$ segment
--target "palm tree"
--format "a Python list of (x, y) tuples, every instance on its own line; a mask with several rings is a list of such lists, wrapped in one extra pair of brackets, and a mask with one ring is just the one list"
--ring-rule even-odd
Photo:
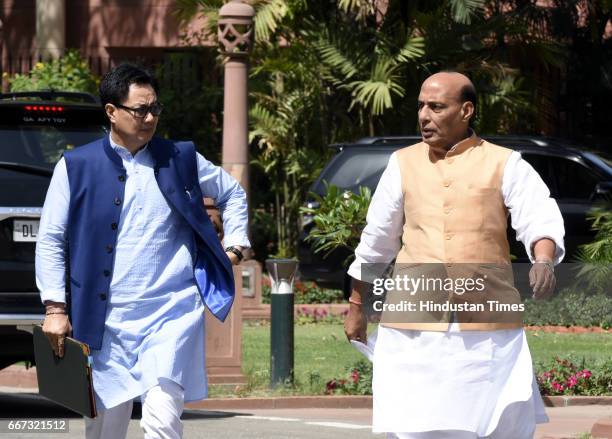
[[(266, 172), (273, 192), (277, 224), (277, 252), (285, 257), (294, 254), (297, 235), (298, 210), (309, 184), (317, 175), (317, 169), (329, 154), (325, 149), (326, 144), (367, 135), (413, 133), (416, 127), (416, 103), (419, 85), (426, 76), (442, 69), (454, 69), (468, 73), (480, 91), (479, 123), (487, 131), (505, 132), (523, 124), (527, 127), (531, 119), (524, 117), (533, 102), (532, 84), (510, 63), (515, 59), (529, 58), (549, 65), (560, 58), (557, 44), (532, 31), (534, 20), (548, 18), (528, 0), (512, 0), (504, 9), (500, 0), (420, 0), (408, 2), (396, 0), (254, 0), (249, 3), (255, 8), (255, 45), (251, 60), (251, 140), (257, 147), (254, 163)], [(187, 37), (193, 42), (214, 39), (221, 0), (177, 0), (177, 16), (185, 21), (199, 14), (207, 18), (204, 28)]]

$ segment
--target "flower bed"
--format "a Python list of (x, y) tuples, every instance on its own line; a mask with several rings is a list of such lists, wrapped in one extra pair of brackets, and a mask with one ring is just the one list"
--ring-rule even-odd
[[(296, 304), (322, 304), (343, 303), (344, 301), (343, 293), (341, 290), (329, 289), (319, 287), (313, 282), (307, 282), (295, 281), (294, 286), (294, 299)], [(270, 303), (271, 287), (268, 276), (264, 276), (262, 280), (262, 301), (265, 305)]]
[[(563, 359), (556, 357), (550, 365), (536, 365), (536, 378), (542, 395), (553, 396), (567, 395), (584, 396), (612, 396), (612, 360), (597, 364), (588, 368), (582, 363), (577, 364), (570, 359)], [(361, 359), (347, 371), (347, 375), (342, 378), (334, 378), (326, 383), (326, 394), (333, 394), (362, 395), (371, 394), (372, 364)]]
[(543, 395), (557, 396), (558, 395), (584, 395), (591, 396), (612, 395), (612, 360), (587, 368), (583, 363), (575, 364), (571, 359), (562, 359), (557, 357), (551, 365), (542, 367), (541, 372), (537, 374), (537, 382)]

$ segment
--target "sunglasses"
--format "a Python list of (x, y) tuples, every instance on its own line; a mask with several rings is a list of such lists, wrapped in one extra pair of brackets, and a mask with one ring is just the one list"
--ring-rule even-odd
[(120, 104), (113, 104), (118, 108), (128, 111), (135, 117), (141, 118), (145, 118), (150, 112), (152, 116), (157, 117), (160, 115), (163, 109), (163, 104), (156, 102), (150, 105), (147, 105), (134, 108), (125, 106)]

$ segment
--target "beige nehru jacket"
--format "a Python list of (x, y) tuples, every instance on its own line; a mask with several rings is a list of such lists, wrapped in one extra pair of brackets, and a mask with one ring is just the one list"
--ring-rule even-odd
[[(514, 287), (506, 232), (509, 212), (505, 206), (501, 188), (504, 168), (512, 150), (488, 143), (474, 134), (447, 151), (438, 151), (423, 142), (400, 150), (396, 153), (401, 174), (404, 203), (404, 222), (401, 247), (397, 255), (394, 275), (426, 276), (433, 275), (432, 271), (445, 271), (448, 278), (463, 276), (486, 276), (487, 291), (481, 300), (498, 300), (504, 303), (520, 303), (520, 295)], [(399, 319), (397, 313), (382, 312), (381, 325), (405, 329), (445, 331), (449, 328), (450, 313), (410, 312), (406, 321)], [(461, 330), (488, 330), (520, 327), (522, 323), (514, 317), (463, 311), (456, 314)], [(452, 301), (456, 298), (471, 301), (477, 300), (478, 296), (432, 295), (416, 295), (396, 294), (391, 290), (386, 297), (386, 303), (407, 299), (415, 302), (435, 298)]]

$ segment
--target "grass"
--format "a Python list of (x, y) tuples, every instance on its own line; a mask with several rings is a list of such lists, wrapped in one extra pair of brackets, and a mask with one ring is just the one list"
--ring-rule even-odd
[(548, 333), (528, 331), (527, 336), (530, 349), (534, 362), (549, 362), (554, 356), (567, 357), (584, 358), (587, 365), (594, 362), (598, 362), (610, 359), (610, 352), (612, 352), (612, 335), (608, 333), (591, 333), (577, 334), (555, 333)]
[(334, 378), (346, 375), (348, 367), (364, 357), (347, 342), (342, 324), (313, 324), (295, 325), (294, 330), (294, 386), (282, 386), (272, 391), (268, 389), (270, 377), (269, 373), (270, 363), (270, 327), (269, 323), (259, 324), (245, 323), (243, 327), (242, 340), (242, 353), (243, 357), (242, 368), (243, 373), (247, 379), (247, 385), (238, 389), (216, 388), (211, 385), (210, 396), (240, 396), (289, 395), (308, 395), (324, 393), (326, 382)]
[[(242, 338), (243, 372), (247, 380), (247, 385), (232, 389), (225, 387), (211, 386), (210, 397), (237, 396), (303, 395), (323, 394), (326, 382), (334, 378), (342, 378), (347, 376), (347, 369), (364, 357), (348, 343), (345, 337), (342, 324), (314, 324), (296, 325), (294, 331), (294, 344), (295, 384), (280, 387), (274, 390), (269, 390), (270, 344), (270, 326), (267, 322), (262, 324), (244, 323)], [(570, 356), (580, 359), (584, 357), (587, 365), (608, 359), (612, 348), (612, 337), (608, 334), (587, 333), (583, 334), (559, 334), (527, 331), (527, 337), (534, 362), (549, 363), (555, 356), (566, 357)]]

